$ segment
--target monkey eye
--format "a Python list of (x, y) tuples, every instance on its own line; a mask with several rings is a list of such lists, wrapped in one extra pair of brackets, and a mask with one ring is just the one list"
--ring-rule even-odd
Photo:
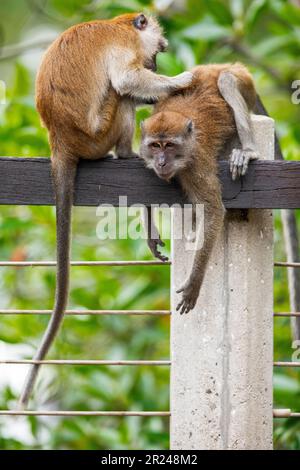
[(165, 146), (168, 148), (170, 148), (174, 147), (174, 143), (170, 142), (167, 142)]
[(155, 142), (154, 142), (150, 145), (155, 148), (160, 148), (161, 147), (159, 143)]

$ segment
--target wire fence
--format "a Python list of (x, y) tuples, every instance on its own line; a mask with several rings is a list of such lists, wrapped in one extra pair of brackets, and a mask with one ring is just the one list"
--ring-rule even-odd
[[(147, 366), (171, 366), (171, 360), (95, 360), (89, 359), (81, 360), (51, 359), (42, 361), (26, 359), (1, 359), (0, 365), (31, 365), (35, 364), (40, 365), (65, 366), (136, 366), (140, 367)], [(61, 411), (35, 410), (0, 410), (0, 416), (56, 416), (69, 417), (92, 416), (111, 416), (126, 417), (135, 416), (150, 417), (157, 416), (170, 418), (171, 414), (170, 411), (89, 411), (65, 410)], [(169, 310), (80, 310), (66, 310), (66, 315), (72, 315), (76, 316), (87, 315), (103, 315), (162, 316), (170, 316), (172, 312)], [(146, 261), (143, 260), (139, 261), (75, 261), (71, 262), (71, 266), (86, 266), (90, 267), (97, 266), (123, 267), (138, 266), (171, 266), (171, 261), (165, 262), (153, 260)], [(56, 261), (24, 261), (20, 262), (0, 261), (0, 267), (12, 267), (16, 268), (29, 267), (56, 267)], [(28, 310), (0, 309), (0, 315), (51, 315), (52, 310)], [(274, 409), (273, 414), (274, 418), (300, 418), (300, 412), (294, 412), (289, 409)], [(273, 367), (300, 367), (300, 362), (292, 361), (275, 361)], [(300, 312), (274, 312), (274, 317), (300, 317)], [(286, 267), (300, 268), (300, 263), (274, 262), (275, 267)]]
[[(289, 409), (274, 409), (273, 414), (274, 418), (300, 418), (300, 412), (293, 412)], [(296, 368), (300, 367), (300, 362), (292, 361), (274, 361), (274, 367), (296, 367)], [(295, 268), (300, 268), (300, 262), (284, 262), (278, 261), (274, 263), (274, 267), (281, 267), (286, 268), (290, 267)], [(274, 317), (284, 317), (288, 318), (293, 317), (300, 317), (300, 312), (274, 312)]]
[[(5, 359), (0, 361), (0, 365), (32, 365), (79, 366), (171, 366), (171, 360), (94, 360), (90, 359), (82, 360), (41, 360), (43, 361), (25, 359), (15, 360)], [(59, 417), (102, 416), (109, 416), (128, 417), (132, 416), (149, 417), (170, 417), (170, 411), (89, 411), (65, 410), (61, 411), (35, 410), (0, 410), (0, 416), (55, 416)], [(170, 316), (171, 311), (167, 310), (67, 310), (66, 315), (72, 315), (76, 316), (85, 315), (109, 315), (156, 316)], [(81, 267), (85, 266), (89, 267), (104, 266), (112, 267), (149, 266), (171, 266), (171, 261), (164, 262), (153, 260), (148, 260), (130, 261), (72, 261), (70, 264), (75, 267)], [(16, 262), (6, 261), (0, 261), (0, 267), (24, 268), (25, 267), (56, 267), (56, 261), (21, 261)], [(51, 315), (52, 310), (26, 310), (0, 309), (0, 315)]]

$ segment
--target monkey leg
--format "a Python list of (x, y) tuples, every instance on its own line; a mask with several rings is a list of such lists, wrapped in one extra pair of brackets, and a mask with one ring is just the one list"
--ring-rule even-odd
[(258, 158), (258, 154), (256, 151), (253, 133), (251, 125), (249, 108), (239, 88), (239, 82), (237, 77), (232, 73), (228, 71), (225, 71), (220, 74), (218, 81), (218, 87), (220, 92), (224, 99), (233, 110), (237, 132), (241, 145), (242, 149), (234, 149), (230, 158), (230, 170), (232, 174), (232, 179), (234, 180), (239, 176), (243, 175), (247, 172), (249, 160), (250, 161)]
[(133, 101), (129, 98), (123, 98), (120, 104), (117, 117), (120, 136), (116, 144), (115, 151), (116, 149), (116, 156), (121, 159), (125, 159), (138, 156), (132, 149), (132, 142), (134, 133), (135, 125), (135, 107)]
[(168, 257), (160, 253), (157, 246), (164, 247), (165, 243), (161, 240), (160, 235), (154, 221), (154, 215), (152, 211), (151, 207), (143, 207), (143, 215), (142, 219), (143, 221), (143, 225), (147, 234), (147, 243), (150, 250), (154, 256), (164, 262), (168, 261)]

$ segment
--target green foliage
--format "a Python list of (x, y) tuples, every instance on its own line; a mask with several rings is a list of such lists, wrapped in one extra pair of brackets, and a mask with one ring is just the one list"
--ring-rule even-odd
[[(291, 103), (291, 82), (300, 78), (300, 10), (290, 2), (282, 0), (223, 0), (151, 1), (75, 0), (64, 2), (53, 0), (12, 0), (0, 3), (1, 31), (6, 44), (20, 41), (31, 32), (51, 29), (58, 31), (80, 21), (110, 17), (123, 12), (144, 10), (158, 13), (170, 43), (169, 53), (159, 56), (159, 70), (170, 76), (199, 63), (243, 60), (253, 72), (259, 93), (276, 123), (285, 157), (299, 160), (300, 128), (300, 107)], [(169, 371), (162, 367), (151, 367), (44, 367), (32, 407), (37, 408), (103, 410), (168, 410), (168, 391)], [(101, 418), (24, 419), (15, 424), (8, 418), (0, 420), (0, 448), (5, 449), (106, 449), (168, 448), (168, 420), (164, 418)], [(165, 318), (111, 317), (66, 317), (63, 329), (51, 352), (51, 358), (138, 359), (159, 359), (169, 357), (169, 320)], [(81, 309), (169, 309), (169, 271), (167, 267), (132, 268), (73, 268), (70, 307)], [(0, 106), (0, 154), (14, 156), (48, 156), (49, 152), (46, 131), (41, 128), (34, 104), (34, 75), (27, 56), (1, 62), (1, 79), (6, 81), (8, 90), (7, 103)], [(55, 213), (53, 208), (37, 207), (2, 207), (0, 213), (0, 260), (53, 259), (55, 247)], [(51, 309), (54, 291), (54, 270), (50, 268), (19, 269), (1, 268), (0, 277), (1, 308), (28, 309)], [(144, 241), (122, 240), (104, 243), (97, 239), (95, 230), (98, 220), (94, 209), (78, 208), (74, 210), (73, 259), (146, 259), (150, 257)], [(47, 317), (1, 316), (0, 340), (6, 357), (31, 357), (47, 322)], [(298, 371), (277, 369), (274, 378), (274, 405), (299, 410), (300, 380)], [(25, 370), (12, 365), (4, 374), (1, 383), (0, 408), (13, 408)], [(293, 419), (275, 422), (275, 441), (278, 448), (300, 449), (300, 422)], [(292, 352), (289, 322), (285, 319), (275, 319), (275, 359), (290, 360)], [(289, 311), (286, 270), (277, 268), (274, 280), (275, 311)], [(280, 217), (276, 210), (275, 219), (275, 258), (283, 260), (284, 256)], [(138, 111), (138, 123), (148, 115), (149, 107)], [(139, 131), (137, 126), (136, 141), (138, 145)]]

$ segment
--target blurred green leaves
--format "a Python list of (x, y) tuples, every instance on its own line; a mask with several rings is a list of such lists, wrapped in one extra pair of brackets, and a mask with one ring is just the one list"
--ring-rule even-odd
[[(257, 88), (271, 116), (275, 118), (285, 158), (300, 159), (300, 107), (291, 103), (291, 82), (300, 78), (300, 9), (286, 0), (188, 0), (184, 1), (118, 0), (72, 0), (65, 2), (54, 0), (11, 0), (0, 4), (0, 24), (7, 44), (17, 43), (36, 30), (62, 30), (76, 22), (109, 17), (128, 11), (149, 11), (158, 13), (170, 44), (168, 53), (159, 55), (159, 71), (168, 75), (174, 75), (197, 64), (239, 60), (246, 63), (254, 75)], [(43, 367), (33, 407), (47, 406), (58, 409), (117, 409), (168, 410), (169, 372), (166, 368), (58, 367)], [(160, 418), (107, 418), (26, 419), (18, 421), (19, 432), (5, 419), (0, 419), (0, 449), (40, 448), (47, 449), (159, 449), (168, 447), (168, 420)], [(51, 353), (51, 358), (138, 359), (160, 359), (169, 357), (169, 318), (82, 316), (66, 318), (60, 335)], [(169, 309), (169, 268), (125, 268), (73, 268), (70, 307), (85, 309)], [(34, 105), (34, 76), (28, 71), (24, 57), (17, 60), (0, 61), (0, 80), (7, 79), (7, 102), (0, 105), (0, 154), (14, 156), (50, 156), (46, 132), (41, 126)], [(53, 259), (55, 250), (55, 210), (47, 207), (0, 207), (0, 259)], [(55, 278), (55, 269), (18, 269), (0, 268), (0, 308), (31, 309), (52, 309)], [(143, 259), (150, 258), (145, 242), (128, 240), (105, 242), (97, 240), (95, 232), (97, 223), (96, 210), (88, 208), (75, 208), (74, 213), (73, 236), (73, 259)], [(31, 357), (47, 322), (47, 317), (1, 316), (0, 340), (7, 344), (9, 354), (15, 353), (18, 357)], [(274, 378), (274, 398), (276, 407), (288, 407), (299, 411), (300, 385), (299, 372), (289, 369), (277, 369)], [(275, 426), (276, 448), (300, 449), (300, 421), (277, 420)], [(275, 360), (290, 360), (292, 354), (290, 329), (288, 319), (275, 319)], [(289, 311), (286, 270), (276, 269), (274, 276), (275, 311)], [(1, 385), (0, 408), (14, 407), (17, 387), (4, 381)], [(275, 257), (281, 261), (284, 257), (280, 215), (275, 211)], [(135, 148), (139, 147), (139, 122), (150, 114), (150, 107), (138, 110)], [(14, 377), (19, 371), (12, 366), (10, 370)]]

